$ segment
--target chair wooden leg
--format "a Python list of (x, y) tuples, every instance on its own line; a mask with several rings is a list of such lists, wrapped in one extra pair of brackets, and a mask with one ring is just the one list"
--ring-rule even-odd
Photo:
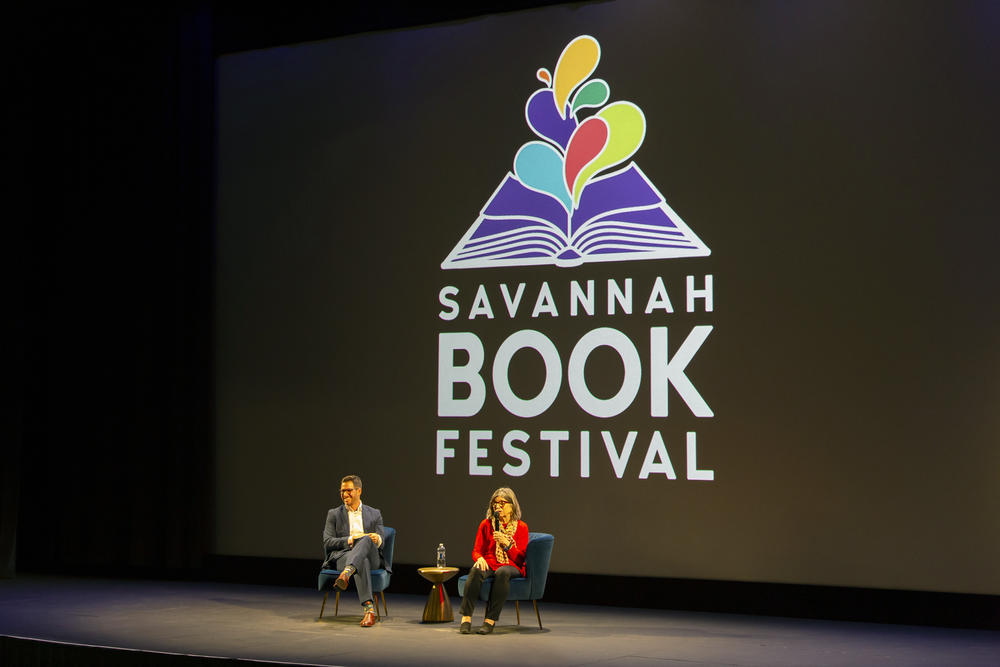
[(515, 602), (515, 606), (517, 618), (517, 624), (520, 625), (519, 604), (519, 603), (516, 599)]
[(536, 600), (532, 600), (536, 613), (537, 618), (538, 620), (539, 628), (543, 630), (542, 624), (540, 618), (540, 614), (538, 608), (537, 602)]
[[(374, 598), (375, 608), (379, 621), (382, 617), (382, 613), (380, 612), (378, 602), (380, 593), (385, 616), (388, 616), (387, 604), (384, 591), (380, 592), (382, 593), (376, 592)], [(319, 618), (322, 618), (325, 608), (326, 603), (328, 598), (329, 592), (325, 592), (321, 607)], [(337, 616), (339, 612), (339, 605), (340, 591), (336, 591), (335, 600), (335, 616)]]

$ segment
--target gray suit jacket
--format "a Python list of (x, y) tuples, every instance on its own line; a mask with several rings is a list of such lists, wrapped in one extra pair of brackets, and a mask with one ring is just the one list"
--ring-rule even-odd
[[(337, 558), (349, 551), (348, 540), (350, 533), (350, 523), (345, 505), (341, 505), (328, 511), (323, 537), (324, 551), (330, 562), (335, 562)], [(376, 533), (380, 536), (379, 554), (381, 559), (384, 540), (383, 522), (380, 510), (361, 503), (363, 529), (365, 533)]]

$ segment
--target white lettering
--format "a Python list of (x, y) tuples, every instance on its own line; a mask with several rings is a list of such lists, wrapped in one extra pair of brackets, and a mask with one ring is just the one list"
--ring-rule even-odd
[(484, 286), (480, 285), (478, 289), (468, 316), (470, 320), (474, 319), (480, 315), (484, 315), (489, 319), (493, 319), (494, 315)]
[[(607, 281), (605, 312), (609, 315), (633, 315), (633, 278), (615, 279), (610, 277)], [(583, 281), (571, 280), (568, 285), (569, 315), (573, 317), (580, 315), (594, 316), (598, 307), (594, 279)], [(696, 275), (686, 275), (686, 312), (695, 312), (697, 302), (701, 299), (703, 312), (709, 313), (714, 311), (714, 283), (712, 274), (703, 274), (701, 288), (695, 285)], [(650, 288), (644, 312), (647, 316), (661, 310), (668, 315), (675, 312), (662, 276), (656, 276)], [(508, 316), (512, 319), (517, 317), (529, 285), (521, 282), (516, 284), (516, 290), (506, 283), (498, 283), (498, 291), (504, 302)], [(439, 290), (439, 302), (443, 308), (438, 313), (439, 318), (446, 321), (454, 320), (460, 315), (461, 305), (456, 298), (460, 292), (459, 287), (448, 285)], [(543, 282), (538, 290), (531, 318), (537, 318), (544, 314), (559, 317), (559, 309), (548, 282)], [(486, 285), (478, 284), (467, 319), (472, 320), (482, 317), (493, 320), (495, 315)]]
[[(511, 477), (522, 477), (530, 472), (531, 458), (527, 444), (531, 438), (527, 432), (515, 428), (502, 437), (502, 452), (509, 460), (496, 472)], [(636, 475), (638, 479), (643, 480), (662, 474), (664, 480), (677, 480), (677, 476), (663, 436), (660, 431), (653, 431), (641, 466)], [(494, 467), (483, 462), (490, 454), (493, 430), (469, 430), (468, 435), (468, 471), (470, 476), (493, 476)], [(627, 471), (638, 435), (636, 431), (627, 432), (619, 452), (611, 431), (600, 431), (613, 471), (618, 479), (622, 479)], [(569, 430), (542, 430), (539, 434), (541, 442), (549, 442), (549, 477), (556, 478), (561, 476), (561, 445), (573, 438)], [(450, 442), (462, 439), (462, 432), (457, 430), (437, 430), (436, 435), (435, 458), (435, 473), (440, 476), (445, 474), (446, 459), (456, 459), (456, 448), (447, 446)], [(687, 432), (687, 481), (715, 481), (714, 469), (698, 469), (696, 432)], [(590, 478), (591, 463), (590, 431), (580, 431), (580, 479)]]
[[(638, 392), (641, 382), (642, 370), (638, 352), (630, 339), (624, 334), (616, 329), (605, 327), (592, 330), (586, 334), (578, 341), (571, 354), (568, 370), (568, 376), (571, 392), (578, 405), (590, 414), (597, 417), (610, 417), (620, 414), (631, 404)], [(592, 351), (601, 346), (609, 346), (618, 353), (624, 364), (624, 376), (622, 385), (616, 395), (609, 399), (599, 399), (591, 393), (586, 383), (585, 368), (586, 361)]]
[(697, 441), (695, 432), (687, 432), (686, 440), (687, 450), (687, 479), (698, 481), (714, 481), (714, 470), (705, 469), (700, 471), (697, 467)]
[(669, 480), (676, 480), (676, 475), (671, 462), (661, 435), (659, 431), (654, 431), (642, 467), (638, 476), (639, 479), (647, 479), (650, 474), (663, 473)]
[(686, 279), (687, 292), (686, 309), (688, 313), (694, 312), (694, 303), (696, 298), (704, 299), (705, 307), (705, 312), (713, 312), (713, 277), (710, 273), (704, 276), (704, 288), (699, 290), (694, 288), (694, 276), (689, 275)]
[(455, 458), (455, 449), (446, 446), (447, 440), (455, 440), (459, 438), (459, 431), (455, 430), (438, 430), (436, 440), (436, 475), (443, 475), (445, 471), (445, 458)]
[(613, 279), (608, 279), (607, 290), (607, 315), (615, 315), (615, 301), (621, 306), (625, 314), (632, 314), (632, 279), (628, 277), (625, 281), (625, 289), (624, 294), (619, 288), (617, 282)]
[(469, 435), (469, 476), (492, 476), (492, 466), (479, 464), (479, 460), (488, 455), (488, 450), (484, 447), (479, 447), (477, 443), (481, 440), (488, 440), (492, 439), (492, 430), (470, 430)]
[[(485, 384), (480, 374), (484, 360), (484, 351), (481, 341), (475, 334), (467, 332), (439, 333), (438, 370), (438, 415), (442, 417), (466, 417), (476, 415), (484, 405), (486, 394)], [(460, 382), (470, 386), (470, 396), (464, 399), (456, 399), (454, 393), (454, 386)], [(465, 350), (470, 358), (465, 366), (454, 366), (455, 350)]]
[(532, 318), (536, 318), (543, 313), (547, 313), (554, 317), (558, 317), (558, 312), (552, 296), (551, 291), (547, 282), (543, 282), (538, 295), (534, 309), (531, 316)]
[(708, 336), (714, 327), (707, 325), (699, 325), (694, 327), (675, 354), (673, 360), (669, 358), (667, 343), (667, 327), (651, 327), (650, 332), (651, 355), (650, 359), (651, 393), (651, 417), (668, 417), (668, 386), (672, 384), (696, 417), (713, 417), (714, 413), (685, 374), (685, 369)]
[(550, 444), (550, 477), (559, 477), (559, 447), (561, 442), (569, 439), (570, 435), (568, 431), (541, 431), (540, 436), (541, 440), (548, 440)]
[(509, 476), (516, 477), (522, 476), (528, 472), (530, 468), (530, 457), (527, 452), (513, 444), (514, 442), (525, 443), (530, 438), (526, 432), (519, 430), (509, 431), (504, 437), (503, 442), (503, 450), (505, 454), (520, 461), (520, 464), (516, 466), (506, 463), (503, 467), (503, 472)]
[(457, 318), (460, 309), (458, 303), (451, 298), (459, 293), (459, 288), (452, 286), (444, 286), (439, 293), (439, 303), (443, 306), (451, 309), (447, 311), (443, 310), (439, 312), (439, 317), (443, 320), (449, 321)]
[[(510, 335), (499, 347), (494, 360), (492, 373), (494, 390), (501, 404), (514, 415), (525, 418), (534, 417), (544, 412), (551, 406), (559, 392), (562, 380), (562, 369), (561, 360), (554, 344), (542, 333), (532, 330), (522, 330)], [(522, 399), (515, 394), (510, 386), (508, 376), (509, 365), (515, 353), (524, 348), (533, 349), (540, 354), (545, 366), (545, 382), (538, 395), (530, 399)]]
[(514, 319), (525, 289), (525, 283), (521, 282), (518, 286), (517, 290), (513, 299), (511, 299), (507, 284), (501, 284), (501, 292), (510, 317)]
[(651, 291), (645, 310), (645, 314), (650, 314), (657, 309), (663, 309), (665, 313), (673, 313), (674, 311), (664, 284), (662, 278), (658, 276)]
[(617, 478), (621, 479), (624, 473), (637, 436), (637, 432), (631, 430), (627, 436), (621, 454), (619, 454), (614, 444), (612, 436), (609, 431), (602, 431), (601, 434), (607, 451)]
[(575, 317), (578, 312), (578, 303), (588, 315), (593, 316), (595, 311), (595, 307), (594, 280), (588, 280), (586, 293), (583, 292), (578, 282), (574, 280), (570, 284), (570, 314)]

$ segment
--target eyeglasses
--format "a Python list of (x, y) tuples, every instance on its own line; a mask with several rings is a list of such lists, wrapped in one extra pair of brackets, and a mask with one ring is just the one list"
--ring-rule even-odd
[(502, 505), (512, 504), (511, 501), (505, 500), (506, 499), (501, 499), (497, 498), (499, 499), (494, 499), (492, 502), (493, 505), (497, 505), (504, 506)]
[(352, 494), (358, 489), (354, 488), (343, 488), (339, 491), (342, 495), (346, 494), (348, 495)]

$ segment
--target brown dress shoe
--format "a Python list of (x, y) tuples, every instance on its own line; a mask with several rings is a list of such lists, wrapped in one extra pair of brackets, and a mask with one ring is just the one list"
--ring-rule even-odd
[(371, 627), (375, 624), (376, 616), (374, 612), (370, 611), (366, 611), (362, 620), (360, 624), (362, 628), (363, 627)]
[(349, 570), (345, 570), (339, 575), (334, 584), (335, 588), (343, 592), (348, 587), (351, 574)]

